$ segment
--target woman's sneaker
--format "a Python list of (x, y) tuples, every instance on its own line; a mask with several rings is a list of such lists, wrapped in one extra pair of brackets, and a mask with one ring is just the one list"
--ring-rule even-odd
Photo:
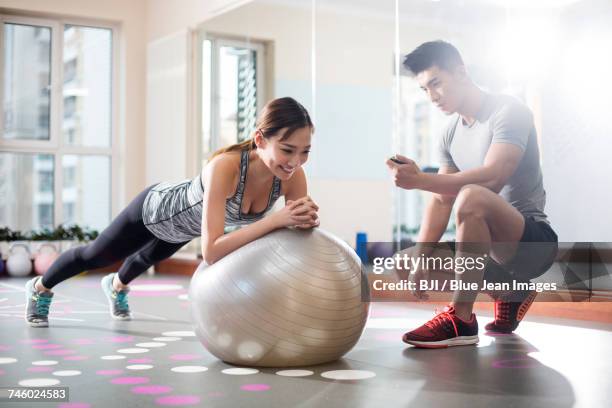
[(485, 326), (485, 330), (489, 332), (506, 333), (512, 333), (518, 326), (524, 317), (537, 295), (536, 291), (516, 291), (495, 297), (495, 320), (489, 323)]
[(103, 291), (107, 298), (109, 305), (111, 318), (118, 320), (131, 320), (131, 314), (127, 300), (127, 296), (129, 292), (128, 288), (118, 291), (113, 288), (113, 280), (116, 273), (112, 273), (101, 279), (101, 284)]
[(53, 293), (49, 291), (37, 291), (35, 287), (36, 282), (42, 277), (36, 277), (25, 283), (26, 302), (25, 321), (32, 327), (48, 327), (48, 322), (49, 308), (53, 297)]
[(448, 305), (444, 310), (422, 326), (412, 331), (405, 333), (403, 337), (403, 341), (414, 346), (422, 348), (444, 348), (452, 346), (469, 345), (478, 343), (479, 339), (478, 334), (478, 324), (475, 315), (472, 313), (470, 321), (465, 321), (456, 316), (455, 309)]

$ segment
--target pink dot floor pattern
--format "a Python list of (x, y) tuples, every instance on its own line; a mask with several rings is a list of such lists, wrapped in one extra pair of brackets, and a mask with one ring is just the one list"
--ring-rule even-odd
[[(313, 367), (259, 368), (247, 374), (234, 371), (222, 372), (231, 366), (210, 355), (195, 336), (186, 308), (190, 307), (186, 297), (189, 278), (141, 278), (136, 281), (129, 300), (135, 318), (127, 323), (110, 319), (105, 299), (99, 287), (100, 276), (90, 275), (76, 278), (58, 287), (52, 304), (49, 328), (29, 328), (23, 321), (23, 278), (0, 278), (0, 387), (45, 384), (69, 388), (69, 401), (40, 402), (35, 407), (80, 408), (119, 406), (224, 406), (287, 407), (306, 403), (302, 406), (425, 406), (448, 407), (481, 405), (510, 406), (544, 405), (568, 407), (587, 400), (592, 406), (605, 405), (598, 397), (601, 393), (576, 377), (571, 364), (550, 363), (570, 358), (565, 351), (572, 346), (563, 340), (568, 336), (606, 348), (582, 350), (582, 358), (599, 358), (612, 350), (612, 327), (594, 329), (539, 323), (522, 323), (521, 332), (511, 335), (481, 335), (480, 345), (442, 350), (419, 350), (401, 343), (401, 334), (433, 317), (431, 309), (412, 304), (384, 303), (373, 304), (369, 322), (358, 344), (341, 360)], [(597, 389), (612, 388), (612, 380), (603, 365), (589, 372), (598, 378)], [(3, 401), (1, 406), (23, 408), (23, 403)], [(557, 341), (542, 340), (558, 332)], [(478, 316), (483, 324), (490, 316)]]

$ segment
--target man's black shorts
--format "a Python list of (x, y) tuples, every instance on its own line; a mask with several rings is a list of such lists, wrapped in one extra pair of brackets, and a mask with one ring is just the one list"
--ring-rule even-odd
[[(537, 278), (542, 275), (550, 268), (554, 261), (558, 251), (558, 239), (557, 235), (549, 224), (544, 221), (536, 221), (531, 216), (524, 217), (525, 223), (524, 230), (514, 257), (508, 262), (504, 264), (499, 264), (491, 259), (487, 265), (483, 278), (489, 282), (509, 282), (513, 280), (526, 281)], [(455, 242), (451, 243), (452, 250), (455, 251)]]
[(554, 261), (558, 251), (558, 239), (557, 235), (549, 224), (544, 221), (536, 221), (531, 217), (524, 217), (525, 221), (525, 226), (515, 255), (508, 263), (501, 265), (494, 262), (490, 262), (485, 271), (484, 277), (487, 281), (496, 282), (506, 282), (513, 279), (524, 281), (528, 281), (536, 278), (544, 274), (550, 268)]

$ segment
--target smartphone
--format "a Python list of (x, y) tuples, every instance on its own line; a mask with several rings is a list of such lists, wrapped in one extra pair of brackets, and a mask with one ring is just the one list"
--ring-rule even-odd
[(406, 164), (406, 163), (400, 160), (395, 158), (396, 157), (392, 157), (389, 159), (395, 163), (400, 164)]

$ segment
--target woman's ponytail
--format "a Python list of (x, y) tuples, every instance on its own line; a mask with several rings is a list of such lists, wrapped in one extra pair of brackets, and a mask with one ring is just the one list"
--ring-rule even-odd
[[(301, 104), (291, 97), (284, 97), (272, 100), (263, 108), (256, 125), (256, 131), (259, 131), (263, 137), (267, 139), (275, 135), (283, 129), (286, 129), (280, 140), (287, 140), (296, 129), (307, 127), (313, 130), (314, 126), (307, 111)], [(209, 160), (223, 153), (237, 151), (256, 149), (255, 140), (251, 138), (242, 142), (219, 149), (212, 154)]]
[(221, 154), (228, 152), (240, 151), (245, 150), (251, 150), (256, 148), (255, 142), (253, 138), (250, 138), (239, 143), (233, 144), (229, 146), (224, 147), (216, 151), (210, 156), (209, 161), (215, 157)]

